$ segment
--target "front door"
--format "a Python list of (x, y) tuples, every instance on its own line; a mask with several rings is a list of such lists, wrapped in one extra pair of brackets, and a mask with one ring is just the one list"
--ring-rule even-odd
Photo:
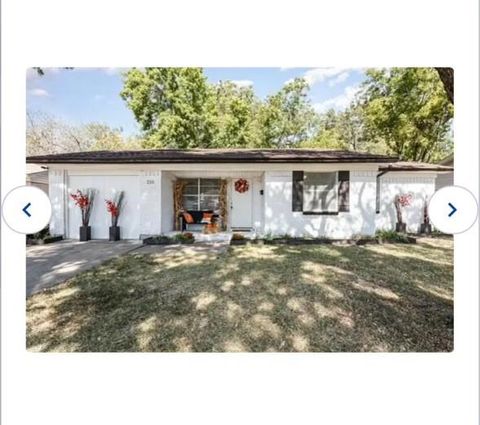
[(232, 194), (231, 199), (231, 227), (241, 229), (250, 229), (252, 226), (252, 202), (253, 198), (252, 193), (253, 193), (252, 182), (250, 179), (245, 179), (248, 185), (248, 190), (242, 192), (235, 189), (235, 183), (241, 179), (233, 179), (231, 191)]

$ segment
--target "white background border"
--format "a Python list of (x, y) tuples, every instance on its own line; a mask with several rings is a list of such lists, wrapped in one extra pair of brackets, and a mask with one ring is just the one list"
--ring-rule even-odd
[[(387, 424), (474, 424), (478, 419), (478, 223), (466, 233), (455, 236), (455, 352), (443, 354), (216, 354), (34, 354), (25, 352), (25, 239), (2, 225), (2, 419), (4, 424), (147, 424), (151, 423), (226, 424), (264, 423)], [(267, 2), (244, 0), (240, 2), (185, 0), (181, 2), (123, 1), (5, 0), (2, 6), (2, 195), (25, 182), (25, 68), (32, 66), (290, 66), (453, 66), (455, 70), (455, 183), (478, 194), (478, 2), (473, 0), (332, 1), (316, 2), (303, 0)]]

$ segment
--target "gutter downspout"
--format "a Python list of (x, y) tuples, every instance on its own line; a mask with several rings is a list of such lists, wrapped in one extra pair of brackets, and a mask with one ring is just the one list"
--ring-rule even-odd
[(379, 214), (380, 212), (380, 187), (381, 189), (380, 181), (380, 177), (386, 174), (389, 171), (382, 171), (378, 173), (376, 177), (376, 214)]

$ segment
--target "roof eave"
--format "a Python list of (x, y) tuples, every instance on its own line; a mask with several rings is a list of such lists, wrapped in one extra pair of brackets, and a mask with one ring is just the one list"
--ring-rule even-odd
[(403, 168), (383, 167), (379, 167), (379, 171), (392, 172), (404, 172), (415, 171), (436, 172), (449, 172), (453, 171), (453, 167), (419, 167)]
[(353, 158), (331, 159), (267, 159), (239, 159), (233, 160), (229, 159), (207, 160), (180, 159), (158, 160), (118, 160), (114, 159), (110, 160), (84, 160), (62, 159), (52, 159), (32, 158), (26, 158), (26, 163), (39, 164), (169, 164), (173, 163), (178, 164), (190, 164), (194, 163), (203, 164), (215, 164), (220, 163), (225, 164), (266, 163), (264, 164), (275, 163), (316, 163), (320, 164), (325, 163), (378, 163), (383, 164), (393, 159), (389, 158)]

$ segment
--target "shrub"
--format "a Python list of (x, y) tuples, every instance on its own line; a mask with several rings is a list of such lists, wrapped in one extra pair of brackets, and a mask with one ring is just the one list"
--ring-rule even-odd
[(272, 233), (271, 232), (267, 232), (264, 236), (264, 240), (270, 241), (274, 239), (274, 237)]
[(179, 233), (174, 236), (173, 239), (179, 242), (184, 243), (193, 243), (194, 241), (194, 237), (193, 233), (189, 232), (185, 232), (183, 233)]
[(49, 231), (49, 226), (47, 225), (46, 227), (39, 231), (33, 234), (29, 234), (27, 235), (27, 239), (39, 240), (43, 240), (49, 237), (51, 237), (51, 235)]
[(144, 239), (142, 244), (153, 245), (167, 245), (173, 242), (173, 240), (169, 237), (165, 235), (155, 235), (157, 236), (152, 236)]
[(376, 232), (376, 238), (380, 241), (384, 241), (402, 243), (410, 243), (410, 241), (409, 237), (405, 234), (401, 233), (391, 230), (380, 230)]

